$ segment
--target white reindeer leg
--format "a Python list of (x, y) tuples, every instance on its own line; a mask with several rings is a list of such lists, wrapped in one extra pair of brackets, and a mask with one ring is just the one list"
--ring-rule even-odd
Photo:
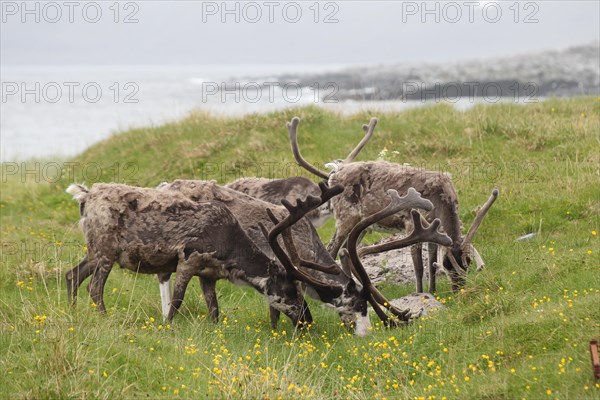
[(157, 275), (159, 282), (159, 287), (161, 298), (161, 306), (163, 319), (167, 319), (170, 307), (170, 304), (172, 296), (171, 275), (170, 273), (168, 274), (159, 274)]

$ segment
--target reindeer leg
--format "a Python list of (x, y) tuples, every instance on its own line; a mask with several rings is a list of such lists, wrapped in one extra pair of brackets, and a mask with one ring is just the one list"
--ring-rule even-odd
[(98, 311), (102, 312), (106, 311), (103, 297), (104, 287), (109, 274), (112, 268), (114, 261), (102, 256), (98, 260), (92, 276), (92, 278), (88, 286), (88, 290), (92, 299), (95, 304)]
[(423, 282), (423, 273), (424, 267), (423, 269), (422, 250), (422, 244), (421, 243), (411, 246), (411, 254), (413, 261), (416, 278), (416, 290), (418, 294), (423, 292), (422, 280)]
[(358, 218), (349, 218), (344, 221), (343, 225), (336, 222), (336, 229), (333, 236), (331, 240), (327, 246), (327, 250), (330, 254), (333, 259), (336, 259), (339, 252), (342, 247), (346, 241), (353, 227), (360, 221), (360, 217)]
[[(313, 322), (313, 318), (307, 303), (304, 299), (303, 302), (299, 322), (300, 326), (311, 324)], [(274, 308), (270, 306), (269, 308), (270, 314), (271, 328), (276, 331), (278, 322), (279, 321), (281, 312)]]
[(310, 312), (301, 292), (298, 287), (296, 282), (292, 279), (287, 279), (283, 286), (286, 296), (277, 298), (277, 302), (272, 302), (274, 298), (268, 296), (270, 301), (270, 305), (272, 310), (270, 314), (272, 326), (273, 329), (276, 329), (279, 317), (279, 313), (276, 309), (285, 314), (292, 322), (295, 328), (301, 328), (307, 324), (306, 315), (312, 323), (312, 316), (310, 316)]
[(92, 264), (89, 260), (87, 254), (82, 261), (75, 267), (71, 270), (66, 273), (66, 281), (68, 298), (72, 306), (76, 303), (78, 288), (85, 279), (90, 276), (93, 272)]
[(170, 303), (172, 296), (172, 291), (170, 279), (171, 279), (171, 273), (158, 273), (157, 276), (159, 283), (159, 287), (161, 298), (161, 307), (163, 319), (167, 319), (170, 307)]
[(436, 289), (436, 274), (437, 270), (434, 264), (437, 260), (438, 245), (434, 243), (428, 242), (428, 262), (429, 284), (429, 293), (431, 294), (435, 293)]
[(344, 236), (338, 234), (338, 230), (337, 227), (332, 238), (327, 246), (327, 250), (331, 256), (332, 258), (336, 259), (339, 251), (341, 248), (345, 240)]
[(219, 319), (219, 310), (216, 291), (216, 281), (211, 279), (201, 278), (199, 277), (203, 293), (207, 306), (209, 315), (213, 323), (218, 323)]
[(308, 304), (305, 299), (305, 290), (301, 284), (297, 284), (297, 290), (298, 290), (297, 294), (298, 302), (302, 301), (301, 302), (301, 306), (300, 316), (297, 325), (302, 328), (307, 326), (313, 322), (313, 318), (309, 308)]
[(313, 318), (307, 303), (305, 299), (303, 297), (303, 302), (301, 316), (301, 322), (308, 325), (308, 324), (312, 324), (313, 320)]
[(173, 317), (181, 305), (188, 285), (191, 279), (194, 275), (193, 270), (188, 263), (184, 261), (180, 261), (177, 267), (174, 291), (173, 296), (171, 302), (171, 306), (167, 318), (168, 321), (172, 321)]
[(280, 317), (281, 312), (271, 306), (269, 308), (270, 315), (271, 327), (274, 331), (275, 330), (277, 329), (277, 325)]

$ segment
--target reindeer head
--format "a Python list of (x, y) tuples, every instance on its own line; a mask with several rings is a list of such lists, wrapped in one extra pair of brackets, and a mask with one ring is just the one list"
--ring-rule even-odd
[(337, 274), (344, 274), (346, 279), (339, 281), (334, 284), (342, 288), (341, 294), (335, 297), (327, 290), (315, 289), (320, 299), (337, 312), (345, 326), (354, 331), (357, 336), (364, 336), (369, 333), (371, 326), (370, 320), (368, 314), (368, 294), (363, 290), (364, 286), (354, 280), (351, 273), (346, 271), (340, 271), (338, 266)]
[(472, 243), (474, 237), (485, 216), (499, 195), (498, 189), (493, 189), (492, 193), (484, 205), (478, 209), (474, 220), (466, 235), (459, 240), (448, 247), (440, 248), (441, 256), (437, 258), (442, 260), (441, 265), (437, 263), (435, 264), (437, 268), (441, 268), (446, 272), (452, 283), (452, 288), (455, 292), (464, 286), (468, 269), (473, 258), (476, 263), (478, 271), (483, 269), (485, 265), (480, 255)]
[[(321, 300), (335, 309), (345, 324), (354, 329), (356, 334), (363, 336), (369, 332), (370, 322), (367, 312), (367, 297), (350, 276), (343, 280), (327, 279), (327, 275), (338, 275), (344, 273), (337, 264), (324, 265), (301, 259), (297, 251), (288, 228), (298, 221), (311, 210), (318, 207), (343, 190), (340, 186), (329, 188), (324, 181), (319, 184), (322, 193), (321, 197), (309, 196), (304, 200), (297, 199), (295, 206), (285, 199), (281, 202), (289, 212), (288, 216), (281, 221), (268, 209), (269, 216), (275, 225), (269, 232), (261, 223), (261, 228), (276, 256), (291, 277), (306, 284), (316, 292)], [(320, 280), (303, 271), (298, 267), (304, 267), (325, 273)], [(280, 234), (289, 256), (283, 249), (277, 240)]]

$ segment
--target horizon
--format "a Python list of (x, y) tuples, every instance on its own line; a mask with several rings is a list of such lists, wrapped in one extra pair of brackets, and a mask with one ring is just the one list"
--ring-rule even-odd
[(179, 64), (166, 63), (132, 64), (43, 64), (36, 63), (28, 64), (3, 64), (0, 60), (0, 67), (5, 68), (20, 68), (24, 67), (47, 68), (80, 67), (115, 68), (158, 67), (174, 67), (183, 69), (217, 67), (229, 66), (233, 69), (243, 67), (258, 67), (268, 69), (280, 67), (293, 68), (304, 68), (308, 67), (317, 70), (322, 70), (328, 68), (342, 69), (360, 67), (387, 65), (385, 66), (423, 64), (427, 65), (436, 64), (449, 64), (476, 61), (483, 61), (502, 58), (512, 58), (525, 57), (534, 54), (541, 54), (551, 52), (558, 52), (580, 47), (594, 46), (600, 48), (600, 39), (593, 39), (585, 42), (578, 43), (560, 47), (554, 47), (542, 48), (529, 52), (507, 53), (475, 58), (465, 58), (453, 60), (439, 61), (424, 61), (414, 60), (389, 63), (376, 62), (370, 63), (349, 63), (343, 64), (337, 63), (288, 63), (284, 62), (278, 63), (240, 63), (236, 64), (226, 63)]

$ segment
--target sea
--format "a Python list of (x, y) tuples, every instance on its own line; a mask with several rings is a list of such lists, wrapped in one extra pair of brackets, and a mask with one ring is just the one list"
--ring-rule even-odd
[[(206, 112), (217, 116), (236, 117), (254, 113), (266, 113), (286, 108), (306, 106), (312, 104), (343, 114), (351, 114), (366, 110), (397, 111), (427, 104), (420, 101), (379, 101), (341, 100), (336, 97), (337, 88), (333, 85), (301, 87), (291, 79), (286, 80), (287, 84), (278, 83), (278, 77), (339, 71), (349, 66), (343, 65), (222, 65), (188, 66), (37, 66), (1, 66), (0, 73), (2, 87), (0, 108), (0, 162), (14, 162), (35, 159), (65, 160), (76, 155), (92, 145), (116, 133), (135, 127), (154, 126), (179, 119), (193, 112)], [(476, 104), (478, 100), (462, 99), (453, 103), (456, 107), (464, 109)]]

